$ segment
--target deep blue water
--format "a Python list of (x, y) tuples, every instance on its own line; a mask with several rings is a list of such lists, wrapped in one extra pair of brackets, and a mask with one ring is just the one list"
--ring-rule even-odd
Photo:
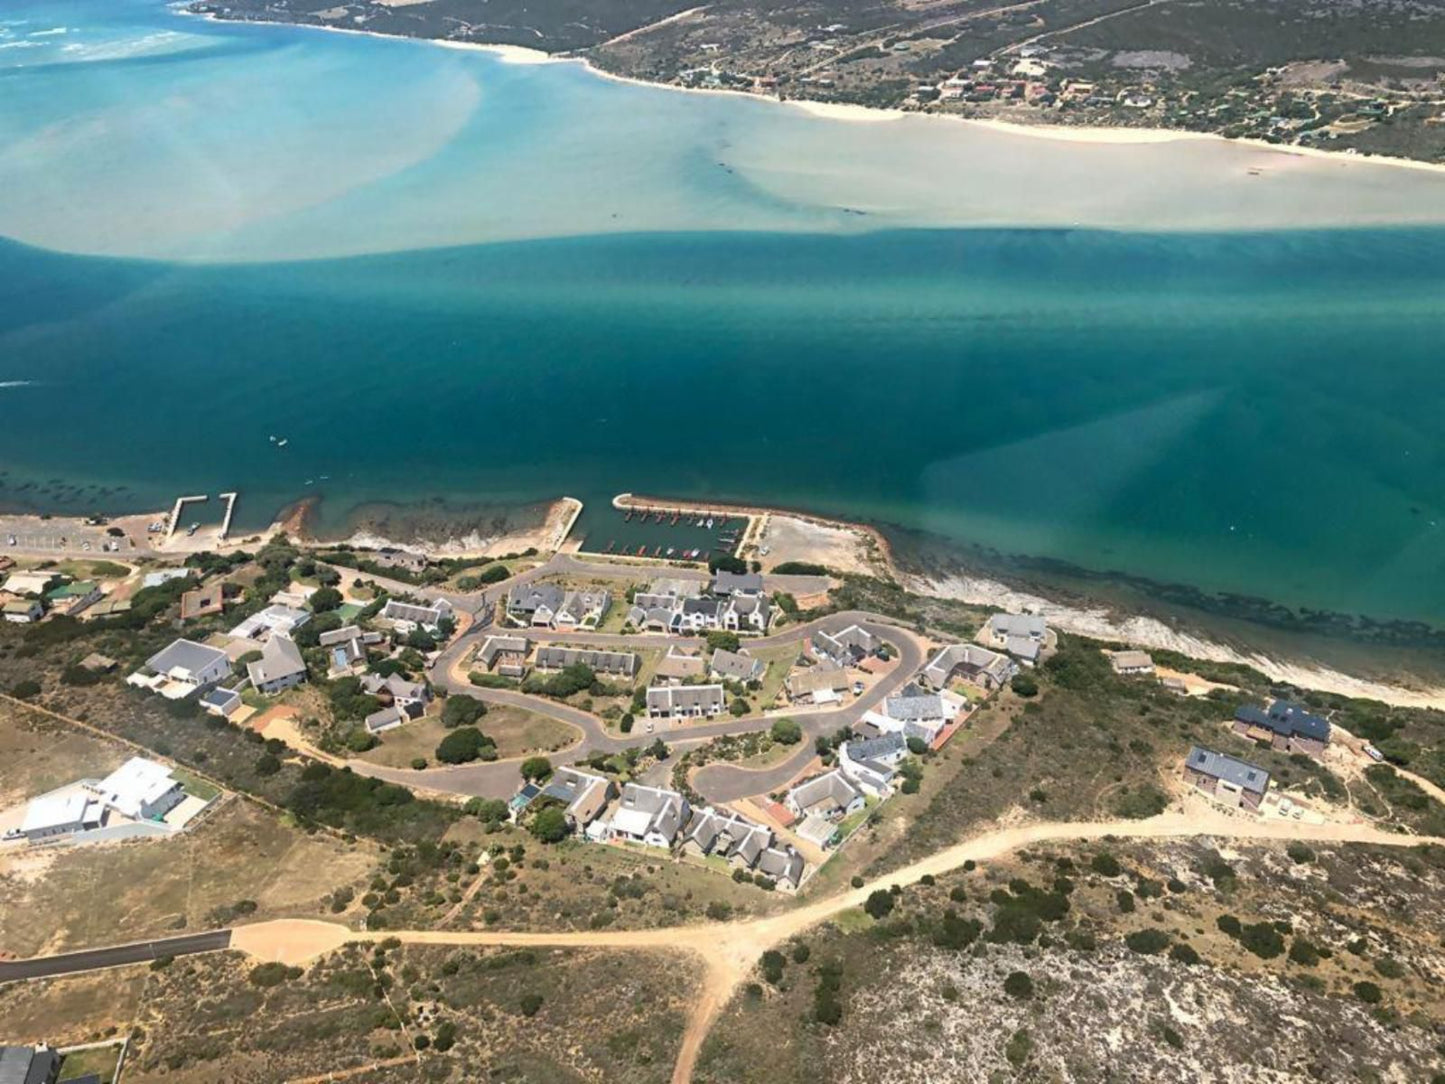
[(35, 383), (0, 389), (0, 499), (64, 505), (49, 479), (129, 488), (83, 501), (158, 508), (181, 492), (242, 490), (244, 518), (256, 523), (293, 498), (320, 491), (331, 523), (364, 501), (442, 496), (456, 502), (519, 503), (570, 493), (598, 507), (618, 491), (773, 502), (917, 527), (963, 542), (1338, 611), (1445, 621), (1445, 464), (1442, 459), (1445, 231), (1408, 230), (1164, 236), (1080, 231), (893, 232), (851, 237), (707, 233), (564, 239), (325, 261), (210, 267), (71, 256), (0, 244), (0, 380)]

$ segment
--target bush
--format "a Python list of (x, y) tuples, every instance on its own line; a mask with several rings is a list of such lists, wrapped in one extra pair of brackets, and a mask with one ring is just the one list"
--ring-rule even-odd
[(26, 700), (32, 699), (42, 691), (39, 683), (33, 679), (23, 679), (15, 684), (11, 690), (11, 695), (17, 699)]
[(347, 737), (344, 743), (349, 751), (357, 753), (365, 752), (375, 747), (377, 740), (371, 733), (363, 728), (352, 731)]
[(803, 964), (807, 962), (811, 954), (810, 947), (802, 942), (793, 947), (792, 956), (793, 961), (798, 964)]
[(1116, 859), (1107, 852), (1102, 852), (1091, 858), (1090, 867), (1094, 872), (1106, 877), (1116, 877), (1122, 872), (1122, 868)]
[(482, 757), (484, 750), (491, 749), (495, 753), (495, 744), (487, 737), (474, 727), (464, 726), (456, 729), (445, 735), (437, 747), (435, 753), (436, 760), (446, 764), (459, 764), (474, 761)]
[(1028, 1000), (1032, 998), (1034, 991), (1034, 986), (1030, 977), (1026, 972), (1016, 971), (1009, 974), (1005, 980), (1003, 988), (1007, 995), (1018, 1000)]
[(916, 736), (909, 736), (906, 740), (906, 745), (909, 753), (915, 756), (922, 756), (926, 754), (929, 748), (927, 742)]
[(887, 889), (879, 889), (871, 893), (864, 904), (864, 910), (876, 920), (880, 921), (891, 913), (894, 907), (894, 900), (892, 894)]
[(1024, 672), (1020, 672), (1013, 677), (1010, 683), (1012, 690), (1019, 696), (1025, 698), (1033, 698), (1038, 694), (1039, 688), (1037, 680), (1033, 675)]
[(1119, 911), (1125, 914), (1131, 913), (1135, 911), (1135, 902), (1133, 894), (1125, 889), (1117, 891), (1116, 898)]
[(1289, 950), (1288, 959), (1293, 963), (1307, 967), (1315, 967), (1321, 959), (1320, 951), (1310, 942), (1302, 938), (1294, 938)]
[(338, 609), (343, 604), (343, 598), (339, 591), (332, 587), (320, 587), (308, 598), (308, 605), (313, 613), (317, 614)]
[(485, 703), (466, 694), (455, 694), (447, 697), (441, 716), (442, 725), (448, 729), (475, 724), (487, 711)]
[(415, 757), (410, 761), (410, 765), (413, 770), (421, 771), (427, 768), (429, 763), (427, 759), (423, 757)]
[(1251, 952), (1264, 960), (1280, 956), (1284, 950), (1284, 942), (1280, 933), (1271, 923), (1261, 922), (1242, 927), (1239, 937), (1240, 943)]
[(1359, 1000), (1367, 1004), (1379, 1004), (1382, 999), (1382, 992), (1379, 986), (1370, 981), (1361, 981), (1355, 983), (1352, 988), (1355, 995)]
[(1315, 854), (1311, 848), (1299, 841), (1291, 841), (1286, 848), (1286, 854), (1295, 864), (1306, 864), (1314, 862)]
[(739, 697), (735, 697), (732, 701), (729, 707), (730, 714), (736, 718), (740, 718), (748, 714), (750, 707), (746, 699)]
[(795, 745), (802, 741), (803, 734), (801, 726), (794, 720), (790, 718), (780, 718), (773, 723), (769, 732), (773, 741), (786, 745)]
[(804, 575), (823, 576), (828, 574), (828, 569), (823, 565), (811, 562), (797, 561), (785, 561), (774, 567), (771, 571), (773, 575)]
[(1187, 944), (1180, 943), (1174, 945), (1170, 950), (1169, 957), (1175, 961), (1192, 966), (1201, 962), (1201, 958), (1197, 951)]
[(1133, 952), (1152, 955), (1163, 951), (1170, 943), (1170, 937), (1165, 931), (1155, 928), (1146, 928), (1126, 935), (1125, 944)]
[(519, 1003), (520, 1008), (523, 1015), (530, 1018), (536, 1014), (540, 1009), (543, 1003), (543, 998), (540, 994), (534, 993), (529, 993), (522, 996)]
[(289, 968), (284, 963), (276, 962), (267, 962), (255, 966), (249, 974), (248, 978), (252, 984), (262, 987), (274, 987), (285, 981), (289, 973)]
[(1157, 788), (1148, 784), (1139, 787), (1121, 791), (1111, 803), (1114, 813), (1118, 816), (1129, 819), (1143, 819), (1159, 815), (1168, 807), (1168, 797)]
[(557, 806), (550, 805), (540, 811), (533, 817), (529, 826), (529, 830), (533, 836), (543, 843), (558, 843), (569, 834), (569, 828), (563, 809)]
[(762, 955), (760, 963), (764, 978), (770, 984), (776, 986), (780, 984), (783, 976), (786, 961), (782, 954), (775, 950), (767, 950)]
[(524, 760), (520, 767), (520, 772), (524, 780), (531, 781), (539, 781), (544, 780), (552, 774), (552, 766), (550, 760), (545, 756), (533, 756)]
[(279, 758), (268, 752), (259, 757), (252, 768), (258, 776), (270, 776), (279, 773), (282, 766)]
[(626, 734), (632, 731), (634, 724), (634, 716), (631, 712), (622, 714), (619, 724), (619, 728), (622, 733)]

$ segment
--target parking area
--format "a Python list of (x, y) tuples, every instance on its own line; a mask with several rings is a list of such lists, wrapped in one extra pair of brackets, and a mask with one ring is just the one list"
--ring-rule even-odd
[(113, 553), (122, 555), (146, 548), (148, 540), (147, 528), (156, 517), (138, 516), (123, 517), (99, 523), (90, 523), (70, 518), (49, 519), (38, 516), (0, 515), (0, 554), (15, 556), (46, 556)]

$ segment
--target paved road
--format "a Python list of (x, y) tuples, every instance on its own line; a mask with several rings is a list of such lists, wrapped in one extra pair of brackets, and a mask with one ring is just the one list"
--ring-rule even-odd
[(15, 961), (0, 962), (0, 983), (12, 981), (69, 974), (149, 961), (165, 956), (181, 956), (227, 949), (231, 942), (231, 930), (225, 929), (110, 947)]
[[(813, 739), (854, 723), (914, 675), (923, 662), (923, 651), (911, 635), (881, 615), (849, 611), (790, 628), (785, 632), (750, 642), (764, 646), (798, 641), (816, 628), (839, 629), (857, 623), (898, 646), (900, 657), (894, 671), (846, 708), (825, 712), (799, 712), (795, 717), (806, 735), (795, 754), (781, 764), (760, 772), (727, 765), (711, 765), (698, 773), (694, 785), (702, 796), (719, 803), (774, 790), (796, 774), (813, 756)], [(445, 649), (430, 674), (433, 684), (450, 692), (471, 695), (490, 704), (518, 707), (567, 723), (581, 732), (581, 740), (561, 755), (572, 762), (597, 752), (614, 753), (661, 737), (673, 747), (694, 745), (715, 737), (753, 732), (770, 727), (773, 720), (753, 717), (674, 727), (660, 725), (653, 736), (640, 729), (627, 736), (609, 734), (598, 718), (575, 707), (512, 690), (479, 688), (451, 677), (450, 670), (476, 643), (497, 630), (474, 626)], [(355, 772), (391, 782), (448, 793), (495, 798), (508, 798), (520, 783), (517, 761), (511, 760), (418, 771), (380, 766), (354, 760), (348, 762)], [(622, 648), (655, 638), (606, 637)], [(673, 637), (672, 642), (694, 642)]]
[[(598, 752), (615, 753), (662, 736), (670, 745), (690, 746), (715, 737), (753, 732), (770, 727), (772, 720), (752, 717), (675, 728), (659, 723), (654, 736), (640, 729), (627, 736), (611, 735), (596, 716), (568, 705), (506, 689), (479, 688), (451, 676), (452, 669), (487, 636), (502, 631), (489, 619), (499, 612), (510, 589), (549, 575), (568, 574), (629, 579), (649, 575), (705, 582), (709, 574), (699, 569), (651, 568), (588, 560), (560, 553), (542, 565), (480, 592), (464, 593), (436, 588), (420, 588), (380, 576), (366, 576), (389, 590), (435, 599), (444, 597), (460, 610), (482, 617), (441, 652), (429, 673), (433, 685), (452, 693), (464, 693), (491, 704), (523, 708), (570, 725), (581, 733), (580, 741), (562, 754), (571, 762)], [(863, 696), (845, 708), (826, 712), (800, 712), (796, 717), (806, 736), (794, 756), (764, 772), (725, 765), (711, 765), (698, 773), (694, 785), (703, 796), (718, 803), (775, 790), (803, 768), (813, 754), (814, 738), (851, 725), (913, 676), (925, 660), (918, 643), (889, 616), (849, 610), (748, 641), (750, 646), (767, 647), (798, 642), (817, 629), (838, 630), (857, 623), (895, 644), (901, 652), (897, 667)], [(349, 765), (359, 774), (440, 792), (492, 798), (508, 798), (519, 785), (518, 763), (512, 760), (415, 771), (352, 760)], [(625, 650), (670, 645), (700, 647), (705, 638), (535, 630), (524, 633), (535, 641), (559, 641)], [(821, 578), (808, 576), (768, 577), (769, 589), (807, 591), (817, 590)]]

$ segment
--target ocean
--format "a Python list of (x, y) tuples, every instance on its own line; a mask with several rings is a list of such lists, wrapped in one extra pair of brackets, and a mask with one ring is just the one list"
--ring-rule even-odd
[[(1011, 229), (875, 185), (881, 126), (828, 121), (770, 104), (604, 82), (575, 65), (510, 65), (484, 54), (299, 29), (205, 23), (138, 0), (7, 6), (0, 53), (0, 416), (0, 506), (61, 511), (160, 509), (180, 494), (240, 490), (239, 524), (256, 527), (298, 497), (319, 497), (322, 527), (341, 532), (359, 508), (402, 504), (459, 522), (567, 494), (588, 502), (579, 529), (599, 543), (618, 491), (780, 505), (896, 525), (957, 546), (1323, 610), (1445, 625), (1445, 369), (1445, 230), (1429, 222), (1445, 204), (1445, 177), (1375, 165), (1368, 174), (1282, 165), (1278, 193), (1237, 211), (1244, 217), (1282, 199), (1339, 228), (1218, 229), (1232, 196), (1176, 222), (1156, 199), (1129, 230), (1082, 208), (1083, 228), (1021, 217)], [(779, 165), (788, 133), (857, 168), (828, 170), (813, 203)], [(1267, 152), (1188, 143), (1248, 193), (1235, 153), (1272, 164)], [(950, 136), (1004, 170), (1011, 147), (946, 124)], [(1115, 167), (1089, 147), (1087, 169), (1136, 171), (1135, 148)], [(1029, 154), (1078, 148), (1025, 138)]]

